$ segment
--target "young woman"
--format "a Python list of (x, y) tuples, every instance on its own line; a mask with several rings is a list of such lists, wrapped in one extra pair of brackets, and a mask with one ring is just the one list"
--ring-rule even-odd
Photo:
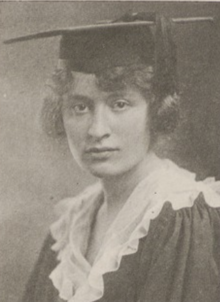
[(158, 17), (156, 21), (156, 32), (153, 37), (148, 24), (138, 23), (132, 15), (131, 19), (121, 20), (111, 26), (97, 27), (77, 33), (64, 33), (61, 44), (61, 65), (56, 71), (50, 84), (51, 95), (46, 98), (42, 113), (44, 126), (49, 134), (66, 135), (72, 155), (79, 165), (98, 178), (97, 183), (87, 188), (78, 196), (61, 201), (58, 205), (59, 219), (51, 227), (51, 233), (48, 237), (27, 287), (23, 302), (52, 302), (57, 301), (80, 302), (100, 301), (141, 302), (218, 302), (220, 295), (220, 200), (214, 189), (217, 183), (196, 182), (195, 175), (179, 167), (169, 160), (159, 158), (154, 152), (154, 145), (159, 135), (171, 132), (175, 129), (178, 119), (178, 103), (175, 68), (175, 48), (170, 35), (170, 22)]

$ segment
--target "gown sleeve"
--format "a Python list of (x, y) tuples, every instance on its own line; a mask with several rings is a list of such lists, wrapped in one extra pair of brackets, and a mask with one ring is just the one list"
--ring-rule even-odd
[(56, 256), (55, 252), (51, 250), (51, 246), (55, 243), (51, 235), (48, 235), (44, 243), (38, 259), (36, 263), (32, 273), (26, 286), (24, 294), (21, 302), (52, 302), (56, 301), (58, 295), (57, 291), (53, 286), (51, 281), (48, 277), (51, 272), (57, 264)]
[(139, 302), (220, 302), (220, 207), (214, 208), (209, 206), (201, 193), (196, 199), (193, 206), (174, 211), (170, 203), (166, 202), (160, 214), (156, 219), (152, 221), (142, 254), (140, 261), (140, 289)]

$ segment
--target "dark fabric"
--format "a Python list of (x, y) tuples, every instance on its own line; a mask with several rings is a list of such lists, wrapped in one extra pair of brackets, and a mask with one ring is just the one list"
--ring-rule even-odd
[(49, 235), (45, 241), (38, 260), (35, 265), (34, 269), (30, 277), (26, 287), (24, 296), (21, 302), (35, 302), (39, 301), (44, 302), (48, 301), (55, 302), (58, 296), (58, 292), (53, 286), (52, 282), (48, 277), (53, 269), (55, 268), (58, 263), (56, 259), (56, 253), (51, 250), (51, 246), (52, 246), (54, 242), (53, 238)]
[(67, 60), (72, 71), (75, 71), (87, 73), (97, 73), (110, 68), (121, 66), (128, 66), (132, 64), (141, 64), (152, 65), (154, 57), (154, 43), (152, 34), (149, 27), (145, 25), (136, 26), (111, 28), (78, 33), (68, 33), (64, 35), (61, 40), (60, 53), (60, 58)]
[[(104, 283), (105, 289), (104, 296), (98, 301), (103, 302), (220, 302), (220, 208), (211, 208), (205, 202), (201, 193), (196, 200), (194, 206), (174, 211), (170, 203), (166, 202), (159, 216), (154, 220), (151, 223), (148, 235), (140, 240), (138, 252), (134, 254), (123, 257), (118, 271), (110, 273), (104, 274)], [(57, 264), (55, 254), (50, 249), (52, 242), (52, 238), (48, 237), (27, 287), (26, 293), (22, 302), (56, 302), (58, 297), (57, 293), (48, 277), (50, 273)]]

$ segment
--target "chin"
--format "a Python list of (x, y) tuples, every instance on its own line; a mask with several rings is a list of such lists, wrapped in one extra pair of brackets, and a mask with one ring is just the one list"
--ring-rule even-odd
[(101, 179), (106, 178), (112, 177), (117, 175), (120, 174), (115, 171), (111, 169), (101, 168), (93, 168), (87, 169), (89, 168), (85, 169), (91, 174), (96, 177)]
[(114, 177), (119, 176), (124, 174), (130, 170), (128, 167), (119, 167), (119, 165), (114, 164), (114, 165), (106, 163), (98, 164), (89, 166), (85, 167), (84, 167), (89, 173), (96, 177), (101, 179)]

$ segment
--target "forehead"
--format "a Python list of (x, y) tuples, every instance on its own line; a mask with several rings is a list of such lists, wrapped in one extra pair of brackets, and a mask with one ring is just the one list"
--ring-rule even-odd
[(77, 98), (90, 100), (93, 101), (100, 101), (104, 102), (110, 98), (126, 98), (135, 103), (148, 103), (148, 98), (146, 98), (138, 88), (131, 85), (126, 85), (125, 87), (112, 89), (107, 91), (100, 88), (99, 84), (98, 79), (95, 74), (90, 74), (78, 72), (72, 72), (73, 79), (73, 83), (70, 92), (72, 96)]
[(100, 83), (100, 77), (94, 74), (90, 74), (81, 72), (77, 72), (73, 71), (71, 72), (73, 79), (73, 80), (71, 88), (71, 93), (74, 94), (83, 94), (81, 95), (88, 94), (92, 94), (96, 93), (100, 94), (105, 95), (116, 93), (125, 93), (131, 91), (135, 91), (141, 93), (138, 88), (134, 85), (126, 83), (126, 81), (122, 81), (119, 76), (116, 81), (117, 82), (113, 81), (111, 77), (104, 80), (105, 83), (103, 87), (102, 82), (102, 78)]
[(91, 74), (79, 72), (72, 72), (73, 80), (71, 88), (71, 94), (76, 95), (84, 95), (92, 98), (95, 95), (106, 94), (106, 92), (101, 91), (97, 83), (97, 78), (95, 74)]
[(84, 89), (87, 87), (92, 86), (96, 86), (97, 80), (96, 76), (95, 74), (91, 74), (79, 72), (71, 72), (73, 77), (73, 83), (72, 88), (73, 90)]
[(123, 92), (127, 91), (128, 85), (127, 85), (122, 81), (118, 79), (115, 83), (115, 81), (112, 82), (111, 78), (105, 79), (104, 82), (104, 87), (103, 85), (103, 81), (102, 76), (91, 74), (79, 72), (71, 72), (72, 74), (73, 79), (71, 89), (71, 93), (76, 94), (80, 94), (84, 95), (93, 94), (106, 95), (119, 92)]

